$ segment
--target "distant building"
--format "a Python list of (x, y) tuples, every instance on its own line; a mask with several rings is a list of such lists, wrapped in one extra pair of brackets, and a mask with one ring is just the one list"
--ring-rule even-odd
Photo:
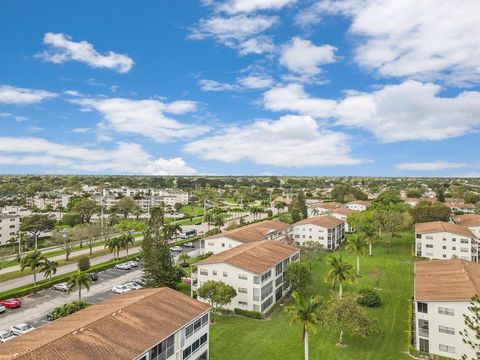
[(263, 221), (247, 225), (202, 239), (200, 243), (201, 252), (204, 254), (210, 252), (214, 254), (217, 254), (245, 243), (257, 242), (264, 240), (283, 240), (289, 235), (290, 225), (277, 220), (266, 220)]
[(292, 201), (292, 198), (288, 197), (278, 196), (272, 201), (271, 205), (274, 206), (279, 203), (284, 203), (286, 207), (287, 206), (291, 205)]
[(345, 207), (351, 210), (360, 211), (365, 211), (370, 206), (371, 202), (369, 201), (360, 200), (356, 200), (345, 204)]
[(309, 205), (308, 210), (308, 215), (309, 217), (322, 215), (323, 214), (327, 214), (331, 212), (336, 209), (344, 207), (344, 205), (340, 203), (334, 202), (319, 202)]
[(479, 295), (480, 283), (480, 264), (458, 259), (441, 261), (440, 260), (424, 261), (415, 263), (414, 318), (414, 337), (416, 349), (423, 352), (460, 360), (463, 354), (469, 359), (479, 358), (468, 345), (464, 343), (460, 331), (464, 332), (466, 328), (464, 321), (464, 315), (472, 315), (468, 309), (472, 296)]
[(462, 212), (467, 214), (471, 213), (471, 214), (475, 213), (476, 206), (473, 204), (462, 204), (454, 203), (450, 203), (448, 204), (447, 204), (451, 209), (452, 212)]
[(157, 288), (132, 291), (122, 294), (50, 323), (1, 345), (0, 360), (23, 360), (44, 359), (67, 360), (112, 359), (121, 360), (175, 360), (180, 359), (205, 360), (209, 359), (209, 306), (169, 288)]
[(15, 236), (20, 229), (20, 216), (16, 215), (9, 215), (0, 213), (0, 245), (6, 245), (10, 239)]
[(348, 208), (339, 208), (334, 210), (330, 213), (330, 217), (331, 216), (344, 221), (345, 223), (345, 231), (348, 232), (354, 232), (355, 230), (354, 228), (350, 227), (350, 226), (347, 221), (348, 216), (358, 211)]
[(345, 222), (342, 220), (332, 216), (320, 216), (308, 218), (300, 221), (292, 225), (293, 231), (293, 240), (296, 245), (303, 246), (306, 242), (311, 241), (316, 242), (323, 246), (325, 249), (332, 250), (336, 249), (345, 239)]
[(40, 194), (37, 194), (32, 197), (26, 197), (26, 206), (33, 207), (40, 210), (49, 210), (47, 209), (56, 210), (62, 208), (66, 208), (70, 199), (73, 196), (68, 194), (48, 193), (44, 193)]
[(419, 223), (415, 225), (416, 251), (416, 256), (425, 257), (431, 259), (449, 259), (456, 258), (478, 262), (478, 239), (474, 233), (468, 228), (463, 226), (452, 223), (440, 221), (433, 221), (435, 222)]
[(257, 242), (245, 243), (205, 259), (195, 264), (197, 268), (192, 274), (192, 295), (206, 282), (210, 280), (223, 282), (235, 288), (237, 295), (227, 307), (232, 310), (236, 308), (263, 313), (267, 311), (290, 290), (289, 284), (283, 273), (290, 262), (298, 261), (300, 257), (300, 250), (295, 247), (271, 240)]
[(478, 238), (480, 239), (480, 215), (476, 214), (463, 214), (465, 215), (460, 215), (452, 217), (452, 222), (458, 225), (466, 227)]

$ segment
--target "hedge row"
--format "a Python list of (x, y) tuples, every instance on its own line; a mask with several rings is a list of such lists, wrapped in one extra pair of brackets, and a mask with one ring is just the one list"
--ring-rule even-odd
[(238, 308), (234, 308), (234, 314), (243, 316), (255, 319), (262, 319), (262, 314), (259, 312), (246, 310)]

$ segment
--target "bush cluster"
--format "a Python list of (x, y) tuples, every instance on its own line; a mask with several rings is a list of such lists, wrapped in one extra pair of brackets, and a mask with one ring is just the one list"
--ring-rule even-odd
[(50, 320), (55, 320), (59, 318), (67, 316), (73, 313), (85, 308), (88, 304), (86, 302), (82, 301), (75, 301), (71, 303), (67, 303), (61, 306), (55, 308), (51, 311), (50, 316), (51, 314)]
[(262, 316), (260, 312), (252, 311), (236, 308), (234, 310), (234, 314), (243, 316), (255, 319), (262, 319)]
[(378, 307), (381, 305), (381, 301), (380, 297), (377, 292), (371, 289), (361, 289), (359, 292), (359, 296), (357, 299), (357, 303), (360, 305), (371, 308)]

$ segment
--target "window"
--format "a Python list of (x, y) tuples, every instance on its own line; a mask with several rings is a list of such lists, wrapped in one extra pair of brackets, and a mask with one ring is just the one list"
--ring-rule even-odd
[(196, 340), (191, 346), (192, 352), (193, 354), (200, 346), (200, 340)]
[(420, 338), (419, 341), (419, 350), (422, 352), (428, 353), (429, 351), (429, 340)]
[(208, 270), (206, 269), (201, 268), (200, 271), (200, 275), (203, 275), (208, 276)]
[(426, 248), (433, 248), (433, 244), (426, 244), (426, 246), (425, 244)]
[(243, 274), (239, 274), (238, 277), (239, 279), (244, 280), (248, 280), (248, 276)]
[(456, 250), (456, 247), (452, 247), (452, 250)]
[(215, 245), (214, 242), (208, 242), (208, 246), (212, 246), (213, 247)]
[(228, 273), (227, 272), (223, 272), (223, 277), (228, 277)]
[(453, 335), (455, 334), (455, 329), (450, 327), (443, 326), (439, 326), (439, 332), (448, 334)]
[(190, 346), (184, 350), (183, 353), (183, 359), (187, 359), (191, 354), (191, 348)]
[(455, 347), (450, 346), (446, 345), (439, 344), (439, 350), (443, 352), (446, 352), (451, 354), (455, 354)]
[(208, 313), (204, 315), (203, 315), (201, 319), (202, 327), (206, 325), (208, 325), (209, 319), (209, 315)]
[(279, 276), (275, 281), (275, 286), (277, 287), (283, 283), (283, 276)]
[(456, 242), (456, 238), (452, 238), (452, 242)]
[(260, 284), (260, 278), (258, 276), (254, 276), (253, 278), (254, 282), (254, 284)]
[(459, 241), (463, 244), (468, 244), (469, 243), (468, 239), (462, 239)]
[(454, 316), (454, 310), (452, 309), (441, 307), (438, 308), (438, 313), (443, 315)]
[(240, 288), (239, 286), (238, 291), (240, 293), (248, 294), (246, 293), (248, 292), (246, 288)]
[(262, 275), (261, 280), (263, 282), (264, 282), (270, 278), (271, 276), (271, 270), (268, 271), (268, 272)]
[(193, 324), (188, 325), (185, 329), (185, 338), (189, 338), (193, 333)]
[(225, 247), (225, 243), (222, 243), (221, 246), (224, 247)]
[(196, 320), (193, 324), (193, 328), (195, 333), (198, 329), (200, 329), (202, 325), (202, 323), (201, 319)]
[(446, 250), (447, 248), (447, 246), (442, 246), (442, 249)]
[(447, 258), (446, 254), (442, 254), (443, 259), (444, 258)]
[(277, 264), (275, 268), (275, 270), (276, 276), (277, 276), (282, 273), (283, 268), (283, 264), (282, 262), (278, 264)]
[(273, 296), (270, 296), (268, 299), (263, 302), (261, 306), (261, 310), (262, 312), (270, 306), (273, 302)]
[(200, 340), (200, 344), (202, 345), (207, 342), (208, 336), (209, 335), (205, 334), (201, 336)]
[(212, 273), (215, 277), (217, 275), (217, 271), (216, 270), (212, 270)]
[(424, 337), (429, 337), (429, 324), (428, 320), (418, 319), (418, 335)]
[(273, 290), (273, 286), (272, 281), (262, 287), (261, 292), (261, 298), (262, 300), (268, 296), (270, 295)]
[(460, 250), (462, 252), (469, 252), (469, 249), (467, 248), (461, 247)]
[(421, 239), (421, 234), (416, 234), (416, 238), (418, 239)]
[(240, 301), (238, 302), (239, 306), (244, 306), (244, 307), (248, 305), (248, 303), (243, 301)]
[(291, 261), (293, 262), (299, 259), (300, 255), (300, 253), (297, 253), (291, 257)]
[(428, 304), (426, 303), (421, 302), (417, 302), (417, 312), (422, 313), (428, 313)]

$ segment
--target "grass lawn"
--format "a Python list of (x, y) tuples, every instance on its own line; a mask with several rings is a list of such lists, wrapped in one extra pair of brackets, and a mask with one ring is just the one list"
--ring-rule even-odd
[(189, 217), (197, 217), (202, 215), (203, 217), (203, 208), (202, 206), (192, 205), (186, 205), (181, 208), (180, 212)]
[[(310, 359), (329, 359), (333, 360), (362, 359), (374, 360), (395, 359), (411, 359), (407, 354), (409, 342), (409, 314), (413, 292), (413, 259), (411, 255), (413, 236), (412, 232), (404, 232), (393, 241), (392, 247), (379, 243), (374, 245), (372, 258), (364, 255), (361, 259), (361, 270), (362, 276), (357, 283), (344, 287), (345, 291), (354, 291), (364, 287), (374, 288), (373, 281), (368, 273), (375, 267), (383, 268), (384, 274), (379, 286), (383, 289), (379, 292), (383, 303), (380, 308), (368, 310), (376, 324), (376, 332), (367, 338), (347, 336), (343, 337), (347, 347), (340, 349), (335, 346), (338, 340), (338, 331), (319, 326), (317, 333), (310, 335)], [(234, 359), (243, 360), (265, 359), (286, 360), (303, 359), (303, 345), (301, 339), (301, 324), (290, 325), (289, 316), (284, 313), (280, 305), (273, 313), (270, 319), (260, 321), (236, 316), (224, 316), (216, 315), (216, 322), (210, 328), (210, 352), (212, 360)], [(328, 266), (325, 261), (329, 254), (325, 254), (320, 261), (314, 262), (312, 272), (314, 282), (307, 292), (319, 294), (325, 298), (331, 296), (331, 287), (323, 282), (323, 276)], [(340, 249), (346, 260), (354, 266), (356, 258)]]

